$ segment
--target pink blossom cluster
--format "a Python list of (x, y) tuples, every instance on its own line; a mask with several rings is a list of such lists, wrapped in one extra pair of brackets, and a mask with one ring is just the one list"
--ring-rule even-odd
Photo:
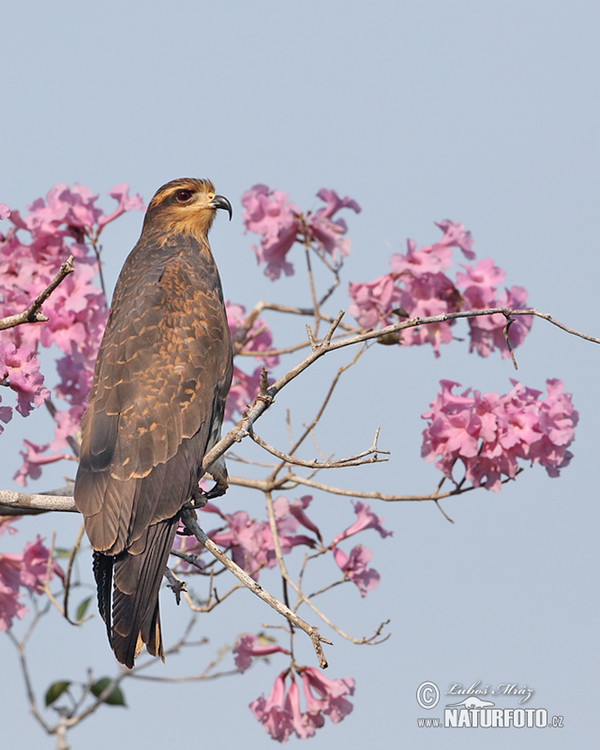
[(350, 241), (346, 236), (347, 226), (344, 220), (334, 216), (342, 209), (347, 208), (359, 213), (361, 209), (357, 202), (350, 198), (340, 198), (335, 191), (323, 188), (316, 194), (326, 205), (313, 212), (302, 213), (296, 205), (289, 200), (287, 194), (277, 190), (272, 191), (266, 185), (256, 184), (242, 195), (244, 225), (247, 230), (261, 236), (260, 245), (252, 246), (259, 264), (266, 264), (265, 275), (272, 280), (278, 279), (282, 272), (286, 275), (292, 275), (294, 271), (293, 264), (286, 258), (295, 242), (314, 244), (318, 253), (324, 256), (328, 255), (336, 262), (350, 252)]
[(461, 384), (445, 380), (441, 381), (442, 390), (431, 404), (431, 409), (421, 416), (429, 422), (423, 433), (421, 455), (428, 461), (437, 461), (435, 466), (456, 484), (458, 479), (452, 474), (457, 460), (463, 464), (466, 479), (475, 487), (482, 486), (489, 490), (499, 491), (503, 477), (512, 479), (516, 476), (519, 459), (542, 465), (551, 477), (556, 477), (573, 457), (568, 448), (574, 439), (574, 429), (578, 421), (578, 413), (573, 407), (570, 394), (564, 392), (562, 380), (548, 379), (546, 383), (547, 396), (541, 398), (542, 392), (526, 387), (513, 379), (511, 391), (504, 395), (493, 393), (482, 394), (469, 388), (458, 394), (452, 390)]
[[(523, 287), (513, 286), (498, 294), (497, 287), (505, 280), (505, 272), (494, 264), (492, 259), (488, 258), (478, 262), (475, 267), (464, 265), (465, 273), (457, 272), (456, 277), (457, 287), (463, 291), (464, 309), (473, 310), (500, 307), (514, 309), (525, 308), (527, 304), (527, 292)], [(503, 357), (510, 356), (505, 341), (504, 330), (507, 322), (505, 316), (499, 313), (494, 315), (473, 317), (468, 320), (470, 335), (470, 351), (474, 350), (482, 356), (487, 356), (495, 349), (500, 350)], [(533, 320), (531, 316), (515, 316), (509, 328), (509, 340), (513, 348), (521, 344), (530, 330)]]
[(269, 368), (275, 367), (279, 362), (279, 356), (264, 354), (273, 349), (272, 335), (267, 323), (261, 318), (247, 318), (245, 306), (227, 301), (225, 306), (235, 354), (241, 352), (254, 354), (254, 359), (259, 360), (262, 364), (254, 369), (252, 373), (248, 374), (234, 363), (233, 378), (225, 410), (225, 418), (237, 423), (241, 415), (253, 401), (259, 391), (262, 366)]
[[(326, 679), (319, 670), (295, 665), (292, 660), (292, 667), (301, 679), (304, 709), (301, 704), (301, 694), (295, 677), (289, 668), (279, 674), (268, 697), (262, 695), (250, 704), (250, 710), (274, 740), (285, 742), (294, 732), (298, 738), (309, 738), (324, 724), (326, 715), (335, 723), (341, 721), (352, 709), (352, 705), (346, 698), (354, 693), (354, 681), (350, 678), (335, 680)], [(347, 556), (338, 545), (345, 540), (368, 529), (374, 529), (383, 539), (392, 534), (383, 527), (383, 519), (377, 516), (366, 503), (354, 502), (356, 518), (352, 524), (335, 536), (326, 549), (331, 550), (334, 558), (346, 578), (357, 585), (362, 596), (378, 585), (380, 576), (376, 571), (366, 568), (372, 553), (359, 545), (355, 546)], [(226, 516), (209, 504), (205, 509), (229, 520), (229, 529), (223, 533), (218, 530), (209, 534), (215, 543), (231, 545), (235, 557), (235, 543), (244, 548), (243, 559), (247, 570), (252, 571), (253, 566), (271, 567), (268, 551), (272, 546), (268, 526), (256, 521), (250, 523), (247, 514)], [(322, 542), (320, 530), (304, 513), (312, 498), (308, 496), (290, 502), (283, 497), (275, 499), (275, 510), (282, 551), (290, 551), (295, 544), (290, 543), (289, 533), (296, 530), (296, 524), (290, 522), (291, 518), (310, 531)], [(254, 659), (281, 653), (289, 657), (291, 653), (270, 639), (260, 638), (252, 634), (239, 635), (233, 650), (236, 665), (240, 672), (247, 671)], [(232, 528), (234, 524), (247, 536), (237, 535)], [(267, 551), (266, 557), (256, 544), (257, 540)], [(291, 680), (286, 692), (286, 680), (289, 675)], [(282, 520), (288, 528), (279, 527)], [(238, 520), (244, 520), (244, 525), (237, 524)]]
[[(407, 252), (393, 254), (390, 260), (391, 272), (368, 282), (354, 282), (349, 284), (349, 294), (352, 300), (349, 310), (363, 329), (370, 330), (396, 323), (399, 315), (407, 317), (429, 317), (466, 310), (500, 307), (523, 307), (526, 303), (527, 293), (522, 287), (513, 287), (499, 293), (498, 286), (506, 275), (488, 259), (479, 261), (475, 267), (465, 266), (465, 273), (457, 272), (455, 282), (446, 273), (451, 266), (453, 249), (458, 247), (467, 259), (475, 259), (472, 236), (461, 224), (446, 220), (437, 224), (444, 236), (432, 245), (418, 248), (414, 240), (407, 240)], [(510, 356), (504, 336), (506, 320), (502, 314), (469, 319), (470, 348), (487, 357), (495, 347), (504, 357)], [(400, 343), (405, 346), (429, 343), (438, 357), (441, 344), (451, 343), (454, 321), (446, 321), (436, 324), (409, 328), (401, 333)], [(512, 347), (520, 345), (531, 326), (531, 318), (519, 316), (510, 329), (509, 336)]]
[[(11, 628), (15, 617), (22, 619), (27, 611), (22, 601), (23, 590), (38, 594), (42, 592), (45, 580), (56, 572), (62, 579), (64, 573), (53, 559), (49, 564), (49, 552), (38, 535), (35, 541), (27, 543), (22, 553), (16, 554), (0, 553), (0, 631), (6, 631)], [(7, 518), (0, 520), (0, 536), (6, 532), (14, 534), (17, 530), (11, 526)]]
[[(276, 563), (275, 547), (270, 527), (268, 522), (251, 518), (247, 512), (242, 510), (231, 513), (223, 513), (216, 505), (209, 503), (202, 510), (218, 515), (226, 524), (207, 532), (212, 541), (230, 550), (232, 558), (239, 566), (257, 580), (261, 569), (274, 567)], [(312, 548), (321, 537), (318, 527), (309, 519), (305, 512), (312, 499), (311, 495), (290, 501), (284, 495), (274, 499), (274, 507), (279, 543), (283, 554), (289, 554), (294, 547), (301, 545)], [(183, 537), (181, 551), (200, 553), (202, 549), (194, 538)], [(314, 535), (298, 534), (300, 525)]]
[[(346, 697), (354, 694), (354, 680), (349, 677), (338, 679), (329, 679), (318, 670), (311, 667), (299, 666), (294, 668), (300, 677), (304, 709), (301, 705), (301, 695), (294, 675), (288, 670), (281, 672), (277, 677), (270, 693), (265, 700), (264, 694), (250, 703), (250, 710), (271, 737), (280, 742), (285, 742), (293, 734), (302, 739), (314, 736), (316, 729), (323, 727), (326, 715), (334, 723), (339, 723), (353, 710), (353, 706)], [(290, 681), (286, 692), (286, 680), (289, 675)]]
[[(251, 517), (243, 510), (228, 514), (222, 512), (216, 505), (208, 503), (202, 511), (217, 514), (226, 522), (226, 526), (209, 531), (208, 536), (216, 543), (231, 550), (232, 559), (257, 580), (261, 569), (274, 567), (276, 563), (275, 547), (269, 523)], [(380, 573), (367, 566), (372, 557), (372, 551), (358, 543), (347, 553), (338, 546), (345, 540), (368, 529), (374, 529), (383, 539), (394, 533), (383, 528), (384, 519), (377, 516), (367, 504), (358, 501), (353, 503), (356, 521), (338, 534), (326, 548), (332, 551), (333, 558), (345, 579), (356, 585), (362, 598), (380, 583)], [(306, 510), (313, 499), (310, 495), (289, 501), (284, 495), (274, 499), (274, 506), (279, 543), (283, 554), (287, 554), (300, 545), (312, 548), (323, 542), (319, 527), (308, 517)], [(179, 550), (189, 553), (199, 553), (203, 550), (193, 538), (185, 536), (181, 538)], [(310, 532), (313, 536), (297, 533), (300, 526)]]
[[(50, 319), (44, 324), (22, 325), (6, 330), (0, 343), (0, 379), (17, 394), (17, 411), (24, 416), (47, 399), (50, 393), (40, 372), (39, 348), (55, 346), (63, 353), (57, 362), (59, 381), (53, 393), (66, 401), (68, 408), (55, 413), (56, 428), (53, 442), (44, 446), (29, 442), (23, 453), (25, 461), (15, 480), (24, 484), (32, 470), (39, 475), (39, 466), (49, 459), (40, 455), (46, 450), (59, 451), (66, 446), (66, 440), (78, 430), (91, 382), (96, 354), (107, 317), (106, 299), (96, 283), (97, 261), (91, 250), (90, 241), (96, 241), (104, 226), (129, 210), (144, 210), (144, 204), (139, 194), (130, 198), (128, 185), (120, 184), (108, 192), (117, 202), (116, 208), (107, 215), (97, 204), (98, 196), (82, 185), (69, 186), (61, 184), (51, 188), (45, 198), (36, 199), (23, 217), (17, 210), (3, 210), (1, 215), (13, 224), (5, 234), (0, 235), (0, 318), (25, 310), (55, 276), (63, 262), (72, 254), (76, 259), (75, 272), (67, 276), (44, 304), (42, 312)], [(0, 420), (7, 422), (10, 407), (1, 407)]]

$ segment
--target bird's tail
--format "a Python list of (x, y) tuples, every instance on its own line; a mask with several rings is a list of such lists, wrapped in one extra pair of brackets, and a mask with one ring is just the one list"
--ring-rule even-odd
[(94, 570), (98, 591), (98, 604), (100, 613), (107, 626), (108, 638), (117, 659), (129, 668), (133, 667), (136, 658), (144, 642), (150, 654), (164, 658), (161, 632), (159, 606), (159, 590), (164, 571), (173, 542), (179, 520), (178, 516), (153, 524), (146, 530), (145, 537), (139, 540), (129, 549), (113, 557), (94, 551)]

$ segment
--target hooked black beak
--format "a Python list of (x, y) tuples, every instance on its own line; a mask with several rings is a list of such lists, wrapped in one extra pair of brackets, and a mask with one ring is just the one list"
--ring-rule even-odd
[(230, 222), (232, 218), (232, 207), (228, 199), (223, 196), (219, 195), (215, 195), (211, 202), (211, 206), (216, 209), (223, 209), (228, 211)]

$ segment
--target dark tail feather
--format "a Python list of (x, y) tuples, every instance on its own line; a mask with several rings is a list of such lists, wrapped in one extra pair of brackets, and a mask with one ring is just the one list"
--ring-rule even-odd
[[(107, 623), (111, 645), (118, 660), (131, 669), (144, 642), (150, 654), (163, 658), (159, 608), (159, 589), (179, 520), (177, 516), (153, 525), (147, 529), (145, 544), (138, 542), (134, 544), (135, 553), (126, 551), (113, 558), (108, 558), (114, 565), (114, 586), (112, 594), (112, 628), (104, 588), (102, 602), (100, 600), (100, 581), (97, 573), (100, 612)], [(102, 584), (106, 579), (106, 573), (103, 568)]]
[(94, 550), (93, 557), (93, 570), (97, 586), (97, 590), (98, 606), (100, 614), (106, 625), (109, 642), (111, 642), (111, 604), (112, 582), (113, 564), (114, 558), (103, 554)]

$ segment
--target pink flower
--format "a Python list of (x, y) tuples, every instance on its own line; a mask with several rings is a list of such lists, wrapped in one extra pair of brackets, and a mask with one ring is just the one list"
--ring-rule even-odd
[(312, 500), (312, 496), (307, 495), (298, 499), (294, 499), (289, 505), (289, 513), (303, 526), (314, 533), (317, 538), (322, 541), (321, 533), (319, 529), (306, 514), (305, 511)]
[(310, 667), (302, 667), (300, 672), (305, 688), (305, 693), (310, 694), (312, 690), (317, 693), (325, 704), (322, 710), (334, 723), (338, 723), (353, 710), (353, 705), (345, 698), (354, 694), (355, 681), (349, 677), (338, 679), (328, 679), (317, 669)]
[[(457, 286), (463, 289), (463, 296), (465, 300), (465, 309), (507, 308), (518, 309), (527, 307), (527, 292), (523, 287), (514, 286), (498, 295), (497, 286), (505, 279), (505, 272), (494, 264), (490, 258), (478, 262), (475, 267), (465, 266), (466, 273), (457, 273)], [(504, 333), (507, 321), (504, 315), (496, 314), (491, 316), (483, 316), (469, 319), (470, 337), (470, 351), (476, 351), (481, 356), (487, 356), (495, 349), (499, 349), (503, 358), (509, 357), (510, 353), (506, 345)], [(508, 334), (511, 345), (514, 349), (523, 342), (532, 325), (533, 318), (529, 316), (516, 316), (510, 326)]]
[(407, 255), (395, 254), (391, 257), (390, 264), (394, 273), (400, 274), (408, 272), (417, 278), (427, 273), (436, 274), (447, 270), (451, 266), (452, 247), (460, 248), (466, 258), (474, 258), (475, 254), (472, 250), (473, 242), (471, 233), (465, 230), (462, 224), (446, 220), (435, 224), (445, 233), (442, 239), (432, 245), (427, 246), (417, 249), (415, 241), (409, 238), (407, 242)]
[[(24, 552), (20, 554), (0, 554), (0, 631), (6, 631), (11, 628), (14, 617), (22, 619), (27, 610), (20, 600), (20, 587), (24, 588), (33, 593), (41, 593), (47, 577), (51, 578), (55, 572), (63, 578), (63, 572), (54, 560), (48, 566), (49, 551), (43, 544), (41, 539), (38, 535), (35, 542), (28, 542), (25, 547)], [(0, 524), (0, 533), (4, 532), (5, 524)], [(13, 534), (16, 530), (8, 527)]]
[(244, 306), (225, 301), (225, 304), (229, 327), (235, 347), (256, 353), (256, 359), (262, 359), (266, 367), (275, 367), (279, 362), (279, 356), (275, 355), (264, 357), (260, 353), (273, 348), (271, 332), (267, 323), (261, 318), (255, 319), (249, 327), (246, 322), (246, 310)]
[(316, 240), (318, 251), (332, 256), (335, 261), (338, 256), (347, 256), (350, 251), (350, 239), (343, 237), (348, 230), (344, 219), (338, 219), (334, 221), (333, 217), (341, 209), (348, 208), (359, 214), (361, 209), (357, 202), (347, 197), (341, 200), (335, 191), (323, 188), (316, 195), (327, 203), (326, 207), (318, 209), (309, 219), (308, 223), (310, 239)]
[[(44, 197), (33, 201), (24, 217), (17, 211), (10, 211), (11, 226), (5, 235), (0, 235), (0, 316), (6, 316), (26, 308), (55, 275), (61, 263), (71, 254), (76, 258), (75, 273), (68, 275), (44, 304), (42, 310), (49, 318), (47, 324), (19, 326), (6, 333), (0, 348), (0, 378), (17, 392), (17, 408), (25, 417), (35, 406), (39, 406), (50, 394), (43, 384), (38, 360), (39, 346), (49, 347), (56, 344), (65, 355), (57, 364), (60, 380), (55, 389), (55, 395), (66, 400), (71, 408), (57, 411), (57, 428), (53, 447), (62, 446), (66, 438), (78, 429), (77, 421), (85, 404), (92, 380), (93, 366), (108, 314), (106, 302), (97, 282), (97, 262), (88, 238), (98, 236), (103, 227), (126, 211), (145, 208), (139, 194), (130, 198), (126, 184), (118, 185), (109, 192), (119, 205), (109, 216), (97, 204), (98, 196), (85, 186), (60, 184), (52, 187)], [(34, 457), (29, 447), (25, 463), (18, 475), (18, 481), (23, 482), (30, 471), (39, 476), (40, 465), (60, 457)], [(8, 421), (12, 412), (9, 407), (0, 407), (0, 421)]]
[(349, 313), (355, 317), (361, 328), (368, 330), (374, 329), (379, 326), (384, 326), (391, 323), (390, 316), (393, 309), (400, 305), (400, 290), (396, 288), (394, 278), (390, 273), (377, 278), (370, 282), (350, 282), (349, 287), (349, 293), (352, 303), (349, 308)]
[(324, 718), (320, 712), (302, 712), (300, 705), (300, 694), (295, 680), (292, 676), (285, 703), (285, 707), (290, 715), (294, 732), (299, 739), (304, 739), (314, 736), (316, 729), (324, 726)]
[(40, 364), (32, 348), (28, 346), (18, 348), (11, 341), (3, 340), (0, 344), (0, 382), (4, 382), (17, 393), (17, 411), (23, 416), (28, 416), (34, 406), (40, 406), (50, 394), (49, 390), (43, 385), (44, 379), (40, 371)]
[(261, 246), (253, 246), (259, 264), (266, 263), (265, 275), (272, 280), (279, 278), (282, 271), (287, 275), (293, 274), (293, 265), (287, 261), (286, 256), (296, 240), (300, 226), (299, 217), (300, 213), (298, 208), (288, 200), (288, 195), (280, 191), (270, 191), (266, 185), (257, 184), (243, 194), (241, 201), (244, 208), (243, 219), (246, 230), (261, 235)]
[(267, 699), (262, 695), (248, 705), (256, 718), (263, 726), (273, 739), (283, 742), (287, 741), (293, 729), (291, 713), (284, 707), (285, 695), (285, 684), (284, 680), (287, 672), (283, 672), (278, 675)]
[(12, 535), (18, 534), (18, 529), (14, 528), (13, 524), (21, 517), (19, 516), (10, 517), (6, 516), (2, 517), (0, 515), (0, 537), (5, 533)]
[(417, 249), (416, 242), (411, 239), (407, 239), (407, 254), (394, 253), (390, 259), (390, 265), (394, 274), (404, 274), (408, 276), (420, 277), (426, 274), (437, 274), (448, 269), (452, 263), (452, 249), (448, 246), (433, 245)]
[(4, 220), (8, 219), (11, 213), (10, 209), (6, 204), (0, 203), (0, 220)]
[[(51, 579), (54, 573), (58, 574), (62, 579), (64, 576), (63, 571), (54, 560), (50, 559), (50, 551), (43, 545), (41, 536), (37, 535), (35, 542), (28, 542), (25, 547), (22, 556), (22, 564), (20, 576), (22, 586), (31, 592), (36, 593), (41, 593), (47, 577)], [(51, 560), (50, 564), (47, 562)]]
[(49, 445), (50, 450), (54, 451), (58, 451), (67, 447), (69, 437), (74, 437), (80, 429), (82, 416), (85, 408), (82, 404), (67, 410), (58, 410), (54, 413), (53, 418), (56, 424), (54, 438)]
[(490, 257), (477, 262), (476, 267), (464, 266), (466, 273), (456, 272), (456, 285), (463, 290), (463, 295), (470, 309), (482, 309), (496, 306), (495, 302), (498, 285), (505, 280), (505, 272), (495, 265)]
[(578, 420), (578, 413), (573, 408), (570, 395), (563, 393), (562, 380), (547, 380), (547, 398), (540, 400), (541, 393), (512, 380), (513, 388), (504, 396), (493, 393), (484, 394), (468, 389), (459, 395), (452, 392), (459, 384), (449, 381), (441, 381), (442, 391), (431, 404), (431, 410), (422, 415), (429, 423), (423, 434), (422, 457), (431, 462), (437, 458), (436, 467), (457, 484), (452, 472), (458, 460), (463, 464), (466, 479), (475, 487), (482, 486), (489, 490), (499, 491), (503, 477), (514, 478), (518, 469), (518, 459), (539, 462), (551, 476), (558, 476), (561, 469), (568, 465), (572, 455), (567, 449), (574, 438), (574, 429)]
[(231, 549), (233, 561), (256, 579), (261, 568), (265, 566), (270, 568), (275, 562), (268, 559), (268, 553), (263, 544), (264, 537), (270, 533), (267, 522), (260, 522), (250, 518), (247, 512), (242, 510), (229, 514), (223, 514), (228, 526), (228, 530), (212, 531), (207, 534), (215, 543)]
[[(513, 287), (498, 295), (497, 285), (504, 280), (505, 273), (489, 259), (480, 260), (475, 267), (465, 266), (465, 272), (458, 272), (456, 284), (445, 274), (452, 264), (452, 248), (459, 248), (468, 259), (474, 258), (472, 236), (461, 224), (447, 220), (436, 225), (445, 233), (442, 239), (432, 245), (418, 248), (414, 240), (408, 239), (406, 254), (394, 253), (389, 261), (393, 272), (366, 283), (351, 283), (348, 291), (352, 301), (349, 310), (363, 328), (370, 329), (391, 324), (393, 310), (404, 310), (407, 317), (428, 318), (467, 309), (483, 309), (491, 307), (517, 308), (526, 305), (527, 293), (520, 287)], [(505, 317), (500, 314), (469, 319), (470, 337), (470, 349), (485, 357), (495, 348), (499, 349), (503, 357), (511, 356), (504, 339)], [(454, 320), (418, 327), (411, 327), (398, 333), (398, 342), (403, 346), (432, 344), (435, 356), (439, 356), (440, 346), (451, 342)], [(510, 326), (509, 336), (512, 347), (521, 344), (531, 326), (532, 318), (519, 315)]]
[(235, 655), (235, 664), (242, 673), (250, 667), (252, 662), (252, 658), (261, 657), (280, 652), (288, 655), (289, 651), (275, 644), (267, 645), (260, 645), (260, 640), (256, 635), (250, 634), (245, 634), (237, 638), (233, 651)]
[(357, 544), (351, 551), (349, 557), (338, 547), (333, 548), (333, 554), (335, 561), (346, 577), (351, 581), (356, 584), (362, 597), (366, 596), (367, 592), (377, 587), (380, 580), (380, 574), (375, 570), (367, 567), (367, 563), (372, 559), (372, 552), (368, 549)]
[(45, 456), (39, 455), (48, 449), (48, 444), (40, 446), (24, 438), (23, 443), (26, 451), (19, 451), (24, 460), (21, 467), (13, 478), (16, 483), (25, 486), (27, 482), (27, 476), (35, 480), (41, 476), (41, 466), (61, 460), (70, 458), (69, 454), (60, 454)]
[(353, 503), (354, 508), (357, 518), (355, 522), (344, 531), (337, 535), (328, 547), (334, 548), (342, 540), (367, 529), (374, 529), (384, 538), (393, 534), (393, 532), (385, 530), (381, 525), (385, 519), (377, 517), (371, 510), (367, 504), (358, 501)]
[[(210, 531), (208, 535), (215, 543), (231, 549), (233, 561), (257, 579), (261, 568), (265, 567), (270, 568), (276, 565), (275, 547), (270, 527), (268, 522), (251, 519), (246, 511), (238, 511), (232, 514), (224, 514), (217, 510), (229, 528)], [(296, 534), (299, 522), (290, 511), (290, 506), (286, 498), (281, 497), (274, 500), (274, 505), (279, 543), (283, 554), (289, 553), (295, 546), (304, 545), (314, 547), (316, 542), (308, 536)]]
[(44, 312), (50, 319), (42, 330), (40, 340), (43, 346), (49, 346), (54, 342), (67, 356), (77, 351), (89, 354), (95, 358), (108, 316), (108, 311), (103, 293), (93, 282), (96, 275), (96, 269), (90, 265), (79, 264), (74, 273), (69, 275), (54, 292), (44, 305)]
[(444, 237), (436, 244), (440, 246), (447, 246), (458, 247), (468, 259), (472, 259), (476, 256), (472, 249), (473, 245), (473, 239), (470, 231), (465, 230), (464, 225), (447, 219), (441, 222), (435, 224), (444, 232)]
[(144, 211), (146, 207), (142, 198), (139, 194), (129, 197), (129, 186), (124, 183), (120, 183), (111, 189), (108, 193), (108, 195), (118, 201), (118, 206), (111, 214), (107, 215), (102, 214), (98, 219), (98, 228), (100, 229), (117, 218), (124, 213), (131, 210), (139, 210)]
[(334, 219), (334, 215), (343, 208), (348, 208), (358, 213), (360, 209), (357, 202), (347, 197), (341, 200), (334, 190), (321, 189), (317, 195), (327, 204), (314, 213), (304, 216), (297, 206), (288, 200), (288, 195), (280, 191), (272, 191), (265, 185), (257, 184), (242, 194), (243, 218), (246, 230), (261, 235), (260, 246), (253, 246), (259, 264), (266, 263), (265, 274), (272, 280), (278, 279), (283, 271), (287, 276), (294, 273), (293, 265), (286, 258), (295, 242), (316, 242), (317, 252), (330, 255), (336, 260), (338, 256), (348, 255), (351, 241), (343, 236), (348, 231), (345, 222), (341, 219)]
[(247, 410), (259, 391), (260, 385), (261, 367), (257, 367), (251, 375), (247, 374), (234, 365), (232, 384), (227, 399), (224, 418), (233, 422), (237, 422), (242, 415)]
[[(407, 312), (410, 317), (429, 317), (457, 311), (460, 307), (461, 300), (460, 295), (449, 278), (440, 272), (436, 274), (424, 274), (418, 277), (402, 276), (397, 283), (400, 285), (399, 306)], [(433, 347), (435, 356), (439, 356), (439, 348), (441, 343), (448, 344), (452, 339), (452, 333), (451, 328), (454, 322), (443, 322), (419, 327), (413, 327), (401, 332), (400, 344), (407, 346), (431, 343)]]
[(354, 693), (354, 680), (347, 678), (336, 680), (326, 678), (315, 669), (308, 667), (296, 667), (302, 682), (305, 711), (301, 708), (301, 698), (296, 681), (292, 674), (288, 691), (286, 696), (285, 680), (290, 671), (281, 672), (277, 677), (267, 700), (262, 695), (250, 704), (250, 710), (274, 740), (285, 742), (293, 732), (301, 739), (313, 736), (316, 730), (324, 725), (324, 716), (328, 715), (332, 722), (338, 723), (353, 710), (353, 706), (345, 697)]
[(82, 228), (91, 228), (98, 220), (102, 213), (95, 205), (98, 196), (93, 194), (87, 187), (76, 184), (71, 189), (65, 184), (59, 184), (52, 187), (46, 195), (46, 200), (39, 198), (28, 207), (29, 212), (23, 221), (24, 226), (35, 235), (53, 235), (58, 231), (60, 225), (64, 225), (62, 233), (79, 239), (83, 236), (81, 232)]
[(27, 611), (26, 607), (20, 602), (19, 595), (20, 577), (21, 555), (0, 554), (0, 632), (5, 632), (11, 628), (12, 624), (15, 617), (22, 619)]
[[(452, 265), (452, 248), (457, 247), (469, 258), (474, 257), (471, 234), (465, 231), (463, 225), (446, 220), (437, 225), (445, 232), (441, 240), (431, 245), (418, 248), (414, 240), (407, 240), (407, 254), (393, 254), (390, 260), (392, 272), (367, 283), (350, 283), (349, 293), (352, 300), (349, 310), (363, 328), (369, 329), (390, 324), (392, 311), (396, 309), (404, 310), (408, 317), (430, 317), (460, 310), (463, 300), (454, 283), (443, 273)], [(437, 357), (441, 343), (449, 343), (452, 339), (452, 321), (409, 328), (399, 334), (399, 343), (405, 346), (431, 343)]]

